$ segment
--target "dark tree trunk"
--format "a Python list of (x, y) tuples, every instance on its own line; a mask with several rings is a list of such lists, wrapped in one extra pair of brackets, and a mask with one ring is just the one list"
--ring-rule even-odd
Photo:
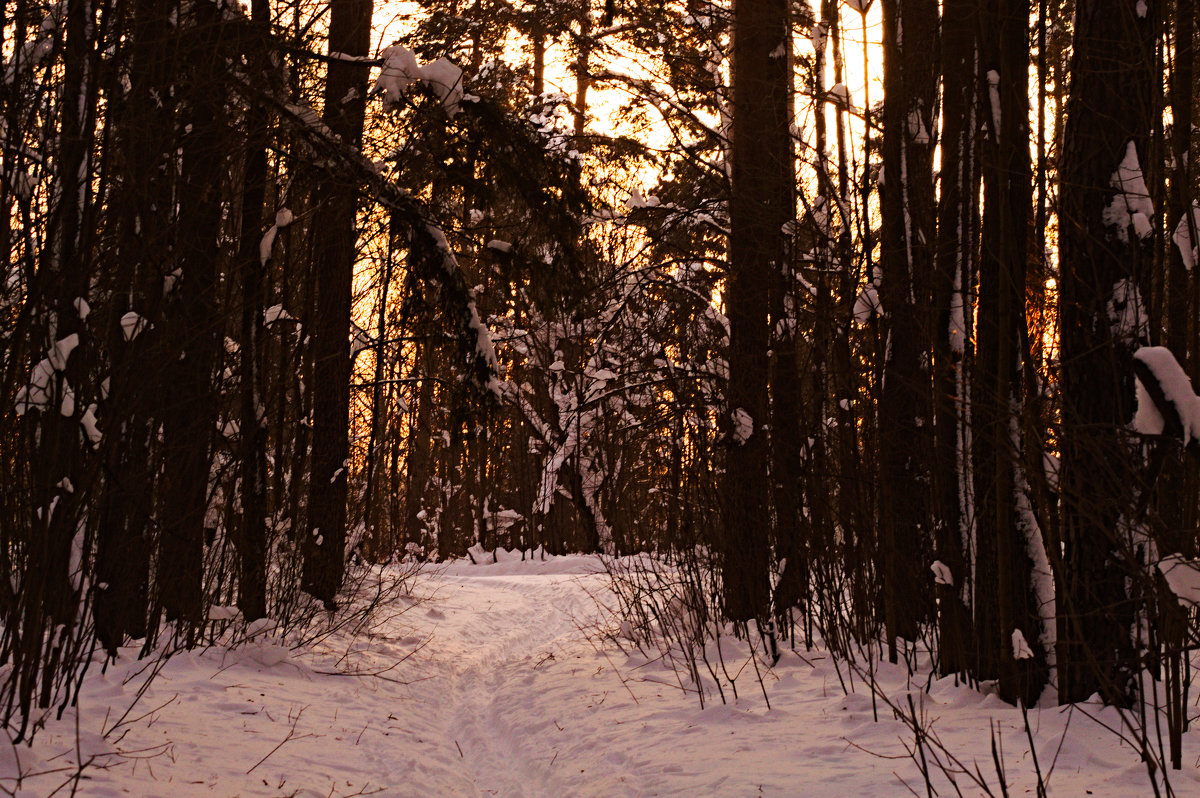
[[(267, 176), (267, 146), (269, 142), (269, 120), (265, 106), (253, 101), (246, 112), (247, 146), (243, 178), (239, 259), (242, 272), (240, 452), (241, 508), (240, 529), (236, 539), (240, 562), (238, 605), (245, 620), (253, 621), (266, 616), (266, 557), (267, 541), (265, 493), (267, 444), (262, 393), (263, 319), (265, 300), (266, 264), (260, 249)], [(270, 31), (270, 8), (267, 0), (253, 0), (251, 11), (255, 38), (250, 41), (248, 63), (252, 79), (266, 81), (270, 69), (266, 39)]]
[[(1000, 695), (1008, 701), (1034, 704), (1046, 680), (1043, 647), (1037, 644), (1041, 624), (1032, 590), (1028, 545), (1041, 545), (1040, 536), (1019, 517), (1016, 495), (1019, 439), (1017, 415), (1021, 384), (1020, 361), (1027, 334), (1024, 309), (1029, 221), (1032, 211), (1032, 167), (1029, 150), (1028, 63), (1028, 23), (1030, 8), (1027, 0), (988, 0), (982, 14), (980, 101), (984, 133), (981, 151), (985, 207), (983, 219), (972, 410), (976, 535), (975, 619), (979, 657), (977, 674), (982, 678), (999, 678)], [(1014, 638), (1020, 631), (1032, 656), (1016, 658)]]
[(932, 162), (938, 59), (930, 56), (938, 41), (938, 12), (935, 0), (887, 0), (883, 3), (884, 79), (884, 118), (881, 252), (882, 284), (881, 299), (888, 323), (882, 393), (879, 410), (880, 480), (880, 525), (885, 625), (890, 659), (896, 661), (895, 639), (914, 640), (929, 609), (932, 582), (922, 562), (930, 534), (928, 482), (931, 444), (930, 375), (922, 360), (927, 333), (925, 316), (930, 306), (935, 226)]
[(766, 618), (769, 612), (769, 501), (768, 400), (769, 294), (776, 274), (787, 264), (783, 225), (792, 218), (791, 189), (793, 177), (790, 153), (788, 77), (788, 4), (780, 0), (740, 0), (734, 11), (732, 177), (730, 212), (729, 270), (725, 300), (730, 325), (729, 376), (725, 425), (731, 431), (724, 487), (724, 586), (726, 615), (735, 622)]
[(1132, 228), (1108, 223), (1105, 212), (1117, 200), (1113, 177), (1132, 146), (1140, 161), (1145, 161), (1151, 127), (1153, 86), (1160, 78), (1155, 69), (1156, 5), (1140, 4), (1147, 16), (1138, 16), (1135, 5), (1079, 0), (1076, 10), (1070, 93), (1063, 139), (1059, 204), (1062, 428), (1061, 501), (1063, 559), (1057, 571), (1059, 698), (1065, 702), (1079, 701), (1098, 691), (1108, 702), (1125, 702), (1133, 689), (1136, 663), (1129, 632), (1134, 612), (1124, 584), (1134, 560), (1117, 522), (1130, 503), (1130, 487), (1134, 481), (1132, 455), (1120, 432), (1132, 415), (1131, 351), (1138, 343), (1139, 331), (1111, 321), (1112, 310), (1132, 312), (1137, 299), (1132, 294), (1147, 249)]
[[(162, 145), (174, 138), (174, 108), (160, 99), (172, 95), (169, 87), (174, 76), (170, 54), (175, 29), (169, 21), (170, 9), (152, 0), (142, 0), (132, 8), (130, 90), (117, 114), (115, 143), (121, 173), (108, 204), (116, 207), (117, 258), (113, 301), (105, 320), (111, 361), (110, 388), (100, 407), (101, 428), (112, 432), (115, 440), (107, 447), (107, 464), (98, 531), (94, 613), (97, 637), (111, 656), (128, 636), (137, 639), (146, 635), (153, 508), (153, 444), (160, 426), (163, 384), (159, 370), (146, 367), (146, 363), (164, 363), (162, 309), (165, 278), (163, 266), (170, 262), (170, 200), (174, 170), (168, 169)], [(143, 315), (152, 326), (127, 341), (120, 320), (129, 311)]]
[(182, 91), (189, 131), (184, 134), (176, 258), (180, 270), (179, 283), (165, 314), (169, 361), (164, 420), (164, 457), (158, 580), (161, 604), (168, 620), (183, 620), (190, 636), (204, 621), (202, 587), (203, 548), (211, 447), (217, 416), (217, 398), (212, 374), (221, 340), (216, 294), (222, 215), (221, 201), (227, 128), (224, 123), (224, 93), (221, 89), (223, 27), (219, 8), (198, 3), (186, 23), (186, 57)]
[(939, 601), (939, 668), (944, 675), (971, 668), (971, 640), (966, 602), (970, 572), (964, 554), (962, 493), (965, 488), (959, 437), (962, 419), (963, 356), (966, 344), (964, 288), (974, 271), (976, 261), (979, 175), (976, 160), (978, 125), (978, 101), (976, 75), (978, 8), (976, 0), (948, 0), (943, 4), (942, 39), (943, 94), (938, 239), (933, 291), (935, 314), (933, 335), (934, 395), (934, 484), (932, 514), (934, 521), (934, 556), (949, 568), (953, 584), (935, 585)]
[[(317, 302), (310, 349), (314, 372), (313, 439), (307, 533), (303, 540), (304, 559), (302, 585), (307, 592), (331, 606), (344, 578), (347, 506), (347, 473), (349, 466), (349, 387), (351, 371), (349, 344), (352, 280), (357, 244), (357, 215), (358, 185), (332, 174), (318, 184), (316, 191), (314, 262), (316, 272)], [(336, 59), (329, 64), (324, 96), (324, 122), (344, 145), (358, 149), (362, 141), (368, 73), (366, 65)], [(329, 50), (358, 58), (368, 55), (372, 0), (330, 0)]]

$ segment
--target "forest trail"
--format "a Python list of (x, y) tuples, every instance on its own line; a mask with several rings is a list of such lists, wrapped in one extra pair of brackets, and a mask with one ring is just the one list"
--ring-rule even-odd
[[(925, 792), (919, 769), (907, 753), (913, 736), (881, 703), (876, 723), (870, 694), (856, 678), (857, 695), (841, 693), (845, 671), (819, 650), (801, 654), (786, 648), (778, 666), (764, 676), (774, 709), (768, 710), (748, 668), (739, 681), (740, 701), (724, 705), (714, 693), (703, 710), (661, 663), (621, 649), (603, 631), (615, 622), (601, 604), (611, 600), (607, 578), (596, 558), (574, 556), (538, 561), (473, 565), (462, 561), (428, 569), (380, 611), (373, 626), (338, 634), (313, 651), (292, 651), (270, 636), (237, 648), (187, 652), (172, 657), (114, 732), (102, 738), (133, 702), (146, 664), (129, 655), (103, 673), (93, 667), (82, 691), (78, 730), (73, 713), (49, 722), (32, 749), (0, 749), (0, 787), (24, 798), (48, 795), (71, 776), (80, 751), (87, 762), (75, 793), (82, 796), (271, 796), (342, 798), (361, 796), (528, 798), (671, 796), (905, 796)], [(876, 662), (876, 678), (897, 702), (912, 693), (948, 750), (969, 765), (976, 761), (998, 795), (987, 729), (1000, 733), (1010, 794), (1033, 792), (1032, 767), (1019, 711), (951, 679), (910, 681), (903, 669)], [(1144, 795), (1145, 769), (1112, 735), (1085, 717), (1090, 712), (1112, 727), (1120, 720), (1096, 706), (1069, 713), (1049, 707), (1029, 710), (1039, 762), (1055, 762), (1051, 794)], [(1200, 794), (1200, 767), (1175, 775), (1177, 794)], [(941, 795), (955, 792), (939, 772), (933, 780)], [(960, 775), (964, 795), (982, 792)], [(1185, 750), (1200, 750), (1200, 739), (1190, 739)], [(15, 785), (16, 771), (34, 775)]]
[(438, 621), (429, 647), (436, 652), (436, 671), (445, 683), (443, 725), (445, 737), (460, 751), (464, 767), (481, 795), (562, 795), (553, 772), (563, 731), (553, 719), (545, 719), (535, 730), (519, 723), (522, 706), (528, 704), (539, 687), (538, 678), (547, 665), (571, 654), (566, 653), (595, 619), (596, 607), (589, 597), (587, 583), (596, 583), (596, 577), (548, 573), (505, 576), (476, 576), (459, 571), (431, 578), (441, 583), (431, 612)]

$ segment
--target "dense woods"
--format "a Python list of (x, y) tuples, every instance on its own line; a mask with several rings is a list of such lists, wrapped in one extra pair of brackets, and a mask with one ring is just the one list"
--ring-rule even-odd
[(487, 558), (491, 551), (653, 553), (693, 573), (705, 612), (773, 645), (823, 645), (841, 657), (932, 658), (939, 672), (995, 684), (1004, 700), (1033, 705), (1050, 685), (1058, 699), (1140, 706), (1164, 694), (1172, 763), (1179, 768), (1197, 632), (1200, 402), (1188, 382), (1200, 363), (1195, 42), (1194, 0), (860, 0), (639, 3), (554, 0), (394, 5), (368, 1), (8, 0), (0, 5), (4, 79), (0, 89), (0, 337), (0, 659), (4, 721), (18, 740), (35, 732), (40, 711), (65, 706), (92, 659), (201, 644), (234, 606), (246, 623), (330, 611), (362, 567), (401, 559)]

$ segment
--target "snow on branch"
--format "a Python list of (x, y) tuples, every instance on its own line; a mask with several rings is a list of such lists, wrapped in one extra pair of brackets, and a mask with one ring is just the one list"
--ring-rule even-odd
[[(411, 233), (413, 245), (419, 254), (419, 278), (436, 282), (443, 288), (439, 293), (446, 316), (459, 320), (461, 339), (472, 362), (471, 377), (476, 384), (498, 397), (500, 369), (489, 331), (480, 317), (472, 294), (449, 243), (424, 203), (382, 175), (378, 167), (357, 149), (338, 139), (311, 109), (281, 102), (251, 85), (243, 84), (241, 90), (258, 101), (265, 101), (274, 104), (282, 121), (293, 126), (314, 150), (320, 163), (327, 169), (339, 169), (346, 175), (357, 179), (377, 202), (391, 213), (393, 221), (407, 228)], [(291, 216), (280, 219), (277, 215), (276, 224), (291, 221)]]
[(1193, 270), (1197, 262), (1200, 251), (1196, 241), (1197, 233), (1200, 229), (1200, 203), (1193, 201), (1190, 213), (1186, 213), (1181, 216), (1172, 237), (1173, 242), (1179, 250), (1184, 267), (1189, 271)]
[(1152, 235), (1153, 227), (1151, 220), (1154, 215), (1154, 210), (1141, 168), (1135, 143), (1129, 140), (1124, 157), (1111, 179), (1111, 186), (1117, 190), (1111, 203), (1103, 210), (1103, 223), (1115, 227), (1118, 238), (1123, 242), (1129, 242), (1129, 228), (1133, 228), (1135, 235), (1140, 239), (1145, 239)]
[(463, 72), (460, 68), (444, 57), (422, 66), (412, 51), (402, 45), (391, 45), (382, 51), (383, 62), (380, 75), (376, 81), (373, 93), (382, 93), (385, 107), (392, 108), (398, 106), (414, 85), (423, 85), (429, 88), (442, 102), (448, 116), (456, 116), (463, 101), (470, 98), (464, 94), (462, 83)]
[(1200, 560), (1187, 560), (1180, 554), (1174, 554), (1163, 558), (1157, 566), (1166, 581), (1168, 586), (1179, 602), (1184, 605), (1193, 606), (1200, 604)]
[(1137, 411), (1131, 425), (1136, 432), (1146, 435), (1167, 435), (1181, 439), (1186, 447), (1200, 440), (1200, 398), (1195, 394), (1189, 378), (1167, 347), (1141, 347), (1134, 354), (1134, 369), (1136, 380)]

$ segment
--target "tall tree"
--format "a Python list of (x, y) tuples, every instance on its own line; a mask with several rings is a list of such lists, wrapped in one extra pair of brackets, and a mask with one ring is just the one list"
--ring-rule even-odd
[(1161, 78), (1155, 69), (1157, 4), (1125, 0), (1116, 4), (1097, 0), (1077, 0), (1070, 88), (1062, 147), (1059, 202), (1061, 373), (1061, 514), (1062, 558), (1056, 569), (1059, 620), (1057, 659), (1060, 701), (1081, 701), (1097, 691), (1108, 701), (1124, 702), (1132, 691), (1136, 665), (1130, 633), (1133, 609), (1124, 583), (1134, 563), (1127, 531), (1118, 523), (1129, 504), (1134, 475), (1132, 455), (1120, 431), (1132, 416), (1131, 355), (1143, 334), (1144, 315), (1136, 278), (1147, 257), (1152, 212), (1139, 162), (1147, 160), (1156, 82)]
[(979, 4), (973, 0), (946, 0), (943, 5), (941, 40), (943, 94), (937, 252), (933, 291), (935, 313), (932, 346), (934, 374), (934, 420), (935, 450), (933, 482), (934, 556), (949, 569), (950, 578), (936, 582), (939, 600), (939, 665), (944, 674), (969, 668), (971, 641), (966, 602), (970, 573), (964, 553), (966, 540), (962, 502), (965, 479), (960, 441), (964, 395), (964, 357), (966, 338), (964, 288), (974, 277), (978, 236), (978, 198), (979, 170), (977, 164), (978, 113), (979, 104), (976, 62), (978, 56)]
[(728, 276), (725, 299), (730, 328), (729, 369), (725, 422), (730, 433), (724, 486), (723, 545), (726, 613), (731, 620), (765, 619), (769, 610), (769, 500), (768, 400), (769, 296), (777, 273), (786, 266), (784, 224), (792, 219), (792, 165), (789, 128), (788, 55), (789, 19), (788, 4), (780, 0), (740, 0), (734, 9), (732, 171)]
[(928, 608), (931, 592), (920, 559), (929, 530), (928, 492), (931, 420), (928, 364), (924, 359), (936, 223), (932, 162), (937, 104), (937, 58), (929, 55), (938, 40), (938, 9), (935, 0), (884, 0), (883, 5), (884, 80), (883, 171), (880, 190), (882, 222), (880, 241), (882, 279), (881, 298), (888, 322), (882, 392), (879, 410), (880, 478), (879, 515), (885, 620), (890, 659), (896, 661), (895, 638), (915, 639)]
[[(312, 460), (309, 489), (308, 529), (303, 541), (304, 563), (302, 582), (306, 591), (331, 606), (344, 578), (349, 456), (349, 413), (351, 302), (352, 281), (357, 249), (357, 211), (359, 192), (357, 181), (329, 173), (315, 186), (314, 251), (317, 297), (311, 344), (314, 383)], [(323, 122), (346, 146), (357, 149), (362, 144), (369, 67), (360, 61), (370, 50), (372, 0), (330, 0), (328, 51), (331, 55), (324, 91)]]
[(180, 284), (171, 299), (166, 316), (169, 352), (167, 404), (164, 414), (164, 455), (161, 530), (159, 544), (159, 598), (167, 619), (183, 621), (191, 636), (203, 622), (203, 546), (209, 484), (210, 456), (217, 416), (217, 396), (213, 373), (222, 336), (216, 296), (221, 248), (223, 155), (228, 142), (222, 76), (227, 33), (219, 7), (197, 3), (184, 18), (182, 94), (185, 119), (175, 255)]
[(1021, 399), (1021, 366), (1027, 335), (1024, 310), (1029, 222), (1032, 212), (1032, 166), (1029, 149), (1028, 55), (1030, 6), (1027, 0), (989, 0), (982, 9), (980, 47), (980, 105), (984, 111), (981, 156), (984, 191), (975, 367), (972, 376), (972, 424), (976, 557), (975, 602), (979, 677), (999, 679), (1001, 696), (1010, 701), (1035, 702), (1045, 682), (1044, 648), (1036, 644), (1041, 625), (1032, 587), (1029, 547), (1042, 545), (1039, 533), (1017, 507), (1019, 449), (1018, 410)]
[[(247, 139), (242, 186), (239, 255), (242, 282), (241, 333), (240, 353), (241, 357), (240, 458), (241, 510), (240, 529), (235, 537), (240, 559), (238, 606), (247, 620), (256, 620), (266, 615), (266, 554), (267, 540), (265, 494), (266, 472), (266, 441), (262, 395), (263, 321), (266, 269), (270, 246), (263, 252), (261, 229), (267, 182), (267, 147), (269, 143), (269, 116), (263, 102), (251, 101), (245, 119)], [(268, 0), (253, 0), (251, 7), (251, 36), (248, 40), (247, 64), (250, 82), (266, 82), (271, 68), (269, 56), (270, 10)]]

